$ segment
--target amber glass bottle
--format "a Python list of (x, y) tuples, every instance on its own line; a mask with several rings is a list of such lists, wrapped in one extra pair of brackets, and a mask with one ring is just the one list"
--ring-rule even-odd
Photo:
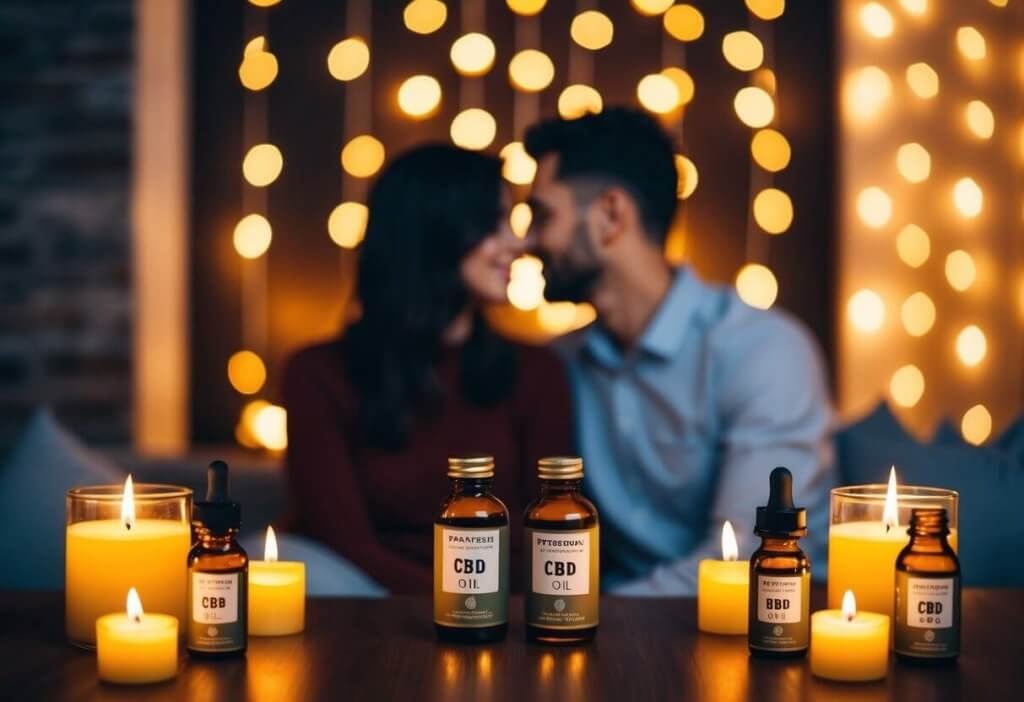
[(188, 585), (186, 643), (190, 655), (202, 658), (218, 658), (244, 655), (247, 647), (247, 590), (248, 558), (246, 552), (236, 541), (240, 525), (240, 505), (230, 500), (228, 488), (228, 466), (222, 461), (214, 461), (208, 468), (208, 488), (206, 500), (195, 503), (193, 524), (198, 540), (188, 554)]
[(948, 518), (944, 508), (917, 508), (912, 510), (908, 544), (900, 553), (896, 562), (894, 652), (900, 661), (928, 665), (948, 665), (956, 661), (960, 651), (961, 612), (960, 567), (957, 555), (948, 542)]
[(532, 641), (551, 644), (572, 644), (593, 640), (599, 621), (599, 530), (597, 509), (580, 493), (583, 474), (582, 459), (574, 457), (542, 458), (537, 466), (542, 490), (539, 498), (528, 506), (525, 513), (525, 544), (526, 574), (525, 601), (527, 638)]
[(480, 643), (501, 640), (506, 636), (509, 587), (510, 549), (508, 530), (509, 518), (506, 506), (491, 493), (495, 463), (491, 456), (464, 456), (449, 458), (448, 475), (451, 480), (451, 493), (442, 505), (434, 526), (434, 621), (438, 639), (451, 642)]

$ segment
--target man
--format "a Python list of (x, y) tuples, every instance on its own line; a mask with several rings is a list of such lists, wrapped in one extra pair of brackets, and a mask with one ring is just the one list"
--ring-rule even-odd
[(793, 474), (796, 504), (809, 508), (810, 531), (803, 544), (823, 577), (829, 490), (833, 481), (830, 433), (832, 415), (819, 351), (801, 324), (780, 311), (760, 311), (743, 304), (730, 288), (706, 285), (687, 267), (672, 269), (663, 256), (663, 245), (677, 207), (677, 180), (671, 141), (650, 116), (621, 107), (571, 121), (551, 120), (532, 127), (524, 145), (539, 164), (529, 202), (533, 215), (530, 237), (544, 263), (548, 299), (592, 302), (598, 313), (598, 323), (562, 340), (574, 391), (577, 438), (585, 467), (585, 487), (601, 514), (605, 590), (630, 595), (695, 594), (697, 562), (705, 558), (721, 558), (722, 523), (731, 520), (744, 558), (758, 545), (752, 532), (756, 506), (767, 503), (769, 471), (786, 465)]

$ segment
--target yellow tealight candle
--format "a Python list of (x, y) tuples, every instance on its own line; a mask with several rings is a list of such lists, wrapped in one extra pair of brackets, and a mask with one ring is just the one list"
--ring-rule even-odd
[(748, 629), (749, 583), (749, 561), (738, 561), (738, 546), (730, 521), (723, 523), (722, 538), (723, 560), (705, 559), (698, 564), (698, 629), (705, 632), (720, 634), (746, 634)]
[(107, 614), (98, 618), (95, 623), (95, 634), (99, 679), (112, 683), (127, 684), (138, 684), (151, 683), (169, 679), (176, 675), (178, 662), (178, 620), (173, 616), (162, 614), (144, 614), (140, 599), (134, 587), (128, 591), (126, 613)]
[(272, 527), (268, 527), (265, 545), (265, 561), (250, 561), (248, 583), (248, 633), (252, 636), (279, 636), (300, 633), (304, 628), (305, 592), (305, 568), (303, 563), (279, 561), (276, 538)]
[(847, 590), (844, 596), (842, 610), (831, 609), (815, 612), (811, 618), (811, 671), (816, 676), (838, 681), (855, 682), (878, 680), (886, 676), (888, 663), (890, 618), (886, 615), (868, 612), (857, 612), (854, 592)]

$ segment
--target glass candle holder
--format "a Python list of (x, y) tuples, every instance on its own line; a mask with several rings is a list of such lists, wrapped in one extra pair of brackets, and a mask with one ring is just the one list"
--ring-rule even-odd
[(835, 488), (831, 491), (828, 566), (828, 608), (840, 610), (845, 590), (853, 590), (859, 610), (885, 614), (892, 618), (894, 609), (895, 563), (898, 555), (909, 541), (908, 530), (912, 508), (939, 507), (946, 509), (950, 526), (949, 543), (956, 551), (957, 547), (959, 494), (955, 491), (941, 488), (899, 485), (896, 489), (895, 524), (886, 524), (886, 503), (889, 486), (882, 483)]
[(150, 612), (173, 615), (183, 626), (186, 611), (187, 557), (191, 542), (192, 489), (169, 485), (125, 484), (73, 488), (66, 493), (65, 591), (67, 636), (70, 642), (81, 647), (94, 648), (96, 638), (96, 621), (100, 616), (124, 611), (127, 592), (134, 586)]

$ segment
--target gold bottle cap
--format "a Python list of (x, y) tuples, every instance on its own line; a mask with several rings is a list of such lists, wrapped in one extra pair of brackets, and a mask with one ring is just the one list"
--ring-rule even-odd
[(453, 456), (448, 459), (448, 470), (447, 475), (452, 478), (468, 479), (477, 478), (489, 478), (494, 476), (494, 457), (487, 455), (468, 455), (464, 456)]
[(580, 479), (583, 477), (583, 463), (581, 458), (564, 456), (566, 457), (549, 457), (540, 459), (538, 463), (538, 474), (541, 479), (567, 480)]

